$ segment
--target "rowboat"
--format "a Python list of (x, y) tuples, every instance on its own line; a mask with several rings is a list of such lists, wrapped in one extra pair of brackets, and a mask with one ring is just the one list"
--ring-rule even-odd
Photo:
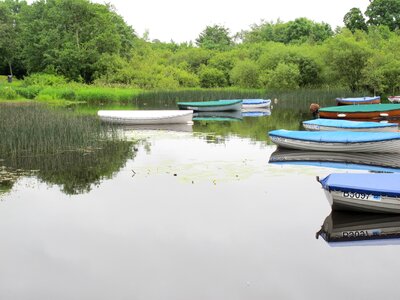
[(253, 109), (266, 108), (270, 107), (271, 101), (270, 99), (243, 99), (242, 104), (243, 104), (242, 107), (244, 109)]
[(333, 210), (346, 210), (380, 213), (400, 213), (400, 173), (333, 173), (322, 179), (317, 178), (324, 190), (327, 198)]
[(369, 104), (379, 104), (381, 101), (380, 96), (375, 96), (377, 97), (364, 97), (344, 98), (336, 98), (337, 105), (350, 105)]
[(319, 117), (321, 118), (338, 119), (378, 119), (390, 117), (400, 117), (400, 104), (368, 104), (366, 105), (349, 105), (329, 107), (319, 109)]
[(301, 131), (279, 130), (269, 131), (269, 136), (272, 142), (281, 147), (293, 149), (304, 150), (339, 152), (369, 152), (392, 153), (400, 153), (400, 132), (362, 132), (340, 131)]
[(260, 109), (249, 110), (243, 109), (242, 112), (242, 117), (260, 117), (267, 116), (271, 115), (271, 113), (270, 109), (266, 109), (258, 108)]
[(101, 110), (97, 113), (102, 121), (115, 124), (128, 124), (132, 125), (147, 124), (170, 124), (187, 123), (192, 122), (193, 112), (192, 110), (183, 111), (177, 110)]
[(389, 123), (369, 122), (351, 121), (347, 120), (329, 119), (315, 119), (313, 120), (303, 121), (303, 126), (306, 130), (313, 131), (365, 131), (380, 131), (378, 132), (387, 131), (394, 132), (398, 131), (398, 123)]
[(196, 121), (241, 121), (242, 119), (242, 115), (241, 111), (211, 111), (209, 112), (195, 112), (193, 116), (193, 120)]
[(317, 239), (320, 236), (332, 246), (370, 245), (386, 245), (400, 242), (400, 240), (392, 240), (400, 238), (400, 215), (390, 214), (370, 214), (340, 211), (332, 211), (330, 215), (326, 217), (321, 228), (316, 234)]
[(210, 111), (232, 111), (241, 110), (242, 108), (242, 100), (217, 100), (213, 101), (193, 102), (177, 102), (179, 109), (186, 109), (190, 110), (203, 112)]
[(400, 96), (389, 96), (388, 99), (390, 102), (395, 103), (400, 103)]
[(269, 161), (270, 164), (279, 165), (308, 166), (350, 170), (364, 170), (372, 172), (400, 172), (400, 158), (396, 155), (389, 155), (386, 153), (358, 153), (336, 152), (314, 151), (305, 151), (281, 148), (277, 148), (270, 156)]

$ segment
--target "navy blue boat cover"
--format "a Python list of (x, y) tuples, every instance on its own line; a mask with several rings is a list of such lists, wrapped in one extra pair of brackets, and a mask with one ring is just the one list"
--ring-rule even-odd
[(317, 119), (305, 121), (304, 120), (303, 124), (316, 125), (329, 127), (348, 128), (360, 129), (363, 128), (367, 129), (368, 128), (373, 128), (394, 127), (398, 127), (398, 123), (389, 123), (369, 122), (349, 121), (349, 120), (327, 119), (326, 119), (320, 118), (322, 119)]
[(320, 182), (324, 189), (329, 191), (334, 190), (354, 192), (363, 193), (367, 193), (375, 195), (383, 195), (391, 197), (400, 197), (400, 173), (371, 173), (367, 174), (363, 173), (333, 173), (324, 178)]
[(242, 104), (250, 104), (248, 105), (253, 104), (260, 104), (272, 102), (271, 101), (270, 99), (243, 99)]
[(281, 137), (291, 139), (301, 140), (317, 142), (340, 143), (352, 143), (373, 142), (400, 139), (400, 132), (363, 132), (341, 131), (296, 131), (284, 130), (283, 129), (279, 130), (269, 131), (269, 136)]

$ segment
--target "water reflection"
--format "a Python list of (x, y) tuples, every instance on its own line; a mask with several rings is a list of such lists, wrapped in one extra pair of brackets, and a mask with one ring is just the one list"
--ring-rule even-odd
[(247, 109), (243, 109), (242, 112), (242, 117), (261, 117), (270, 116), (271, 114), (271, 110), (269, 109), (259, 109), (255, 110)]
[(119, 129), (126, 132), (127, 131), (132, 131), (153, 130), (167, 131), (180, 132), (192, 132), (193, 130), (193, 125), (194, 124), (191, 123), (187, 124), (157, 124), (135, 125), (130, 125), (118, 126)]
[(103, 141), (98, 148), (63, 152), (51, 155), (30, 155), (27, 152), (25, 156), (13, 157), (9, 157), (0, 162), (2, 169), (2, 173), (0, 173), (0, 190), (6, 191), (11, 189), (14, 183), (20, 178), (24, 176), (35, 176), (40, 180), (49, 184), (54, 184), (60, 186), (62, 191), (66, 194), (79, 194), (89, 192), (94, 185), (98, 185), (102, 179), (110, 178), (124, 166), (127, 160), (133, 158), (136, 154), (133, 146), (134, 142), (124, 141)]
[(290, 149), (278, 148), (270, 155), (269, 163), (276, 164), (280, 164), (303, 165), (323, 167), (343, 169), (347, 169), (366, 170), (376, 172), (400, 172), (400, 158), (399, 156), (376, 153), (356, 153), (334, 152), (310, 151), (292, 150)]
[(242, 115), (241, 111), (211, 111), (207, 112), (200, 112), (194, 113), (194, 115), (193, 120), (202, 121), (241, 121), (242, 119)]
[[(359, 241), (371, 241), (368, 243), (365, 242), (360, 244), (398, 244), (400, 243), (400, 215), (359, 213), (339, 211), (332, 211), (330, 215), (327, 216), (320, 230), (316, 234), (317, 239), (320, 236), (333, 246), (337, 245), (339, 246), (356, 245), (361, 243), (353, 243)], [(371, 242), (378, 240), (380, 242)], [(352, 243), (343, 243), (345, 242), (354, 242)], [(333, 244), (339, 242), (339, 244)]]

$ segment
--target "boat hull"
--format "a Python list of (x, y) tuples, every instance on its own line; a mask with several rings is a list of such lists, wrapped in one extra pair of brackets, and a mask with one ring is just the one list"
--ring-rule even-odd
[[(340, 191), (324, 191), (327, 195), (328, 200), (333, 210), (340, 210), (355, 211), (377, 213), (391, 213), (400, 214), (400, 198), (395, 197), (379, 196), (375, 196), (359, 193), (351, 193), (345, 189)], [(365, 199), (360, 199), (363, 197)]]
[(393, 118), (400, 117), (400, 109), (395, 109), (397, 110), (386, 111), (364, 112), (330, 112), (320, 111), (319, 113), (319, 117), (321, 118), (338, 119), (359, 119), (361, 120), (372, 119)]
[(338, 98), (336, 99), (337, 105), (351, 105), (370, 104), (379, 104), (381, 101), (380, 97), (365, 97), (363, 98)]
[(242, 105), (243, 110), (253, 110), (260, 109), (265, 108), (263, 109), (269, 108), (271, 104), (271, 100), (265, 100), (261, 99), (257, 101), (256, 99), (244, 99)]
[(388, 97), (388, 100), (393, 103), (400, 103), (400, 96), (390, 96), (392, 97)]
[(189, 110), (185, 111), (175, 110), (139, 110), (135, 111), (129, 110), (131, 111), (98, 111), (98, 115), (103, 122), (115, 124), (132, 125), (144, 125), (167, 124), (181, 124), (188, 123), (192, 122), (193, 115), (193, 111)]
[(390, 126), (385, 127), (367, 128), (348, 128), (329, 126), (320, 125), (304, 124), (303, 122), (303, 126), (306, 130), (311, 131), (345, 131), (366, 132), (396, 132), (398, 131), (398, 127)]

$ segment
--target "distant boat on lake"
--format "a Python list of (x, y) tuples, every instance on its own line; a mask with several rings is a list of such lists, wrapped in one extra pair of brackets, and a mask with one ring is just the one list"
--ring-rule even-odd
[(192, 122), (193, 114), (192, 110), (183, 111), (177, 110), (101, 110), (97, 113), (102, 121), (115, 124), (139, 125), (160, 124), (172, 124), (187, 123)]
[(251, 109), (249, 110), (264, 108), (269, 108), (271, 104), (271, 100), (269, 99), (243, 99), (242, 104), (243, 111), (244, 110), (246, 110)]
[(379, 104), (381, 101), (380, 95), (375, 97), (364, 97), (344, 98), (336, 98), (337, 105), (348, 105), (367, 104)]
[(391, 118), (400, 117), (400, 104), (368, 104), (364, 105), (351, 105), (337, 106), (321, 108), (319, 110), (319, 118), (340, 119), (374, 119)]
[(400, 132), (363, 132), (341, 131), (301, 131), (279, 130), (269, 131), (269, 136), (272, 142), (281, 147), (292, 149), (318, 151), (341, 152), (369, 152), (392, 153), (400, 153)]
[(390, 102), (395, 103), (400, 103), (400, 96), (389, 96), (388, 99)]
[(371, 132), (378, 131), (380, 132), (385, 131), (389, 131), (394, 132), (398, 131), (398, 123), (390, 123), (368, 122), (354, 121), (334, 119), (321, 119), (315, 119), (302, 122), (303, 126), (306, 130), (313, 131), (373, 131)]
[(242, 100), (216, 100), (214, 101), (191, 102), (178, 102), (177, 104), (179, 108), (179, 109), (186, 110), (186, 109), (200, 112), (221, 111), (235, 111), (239, 110), (239, 112), (242, 108)]

